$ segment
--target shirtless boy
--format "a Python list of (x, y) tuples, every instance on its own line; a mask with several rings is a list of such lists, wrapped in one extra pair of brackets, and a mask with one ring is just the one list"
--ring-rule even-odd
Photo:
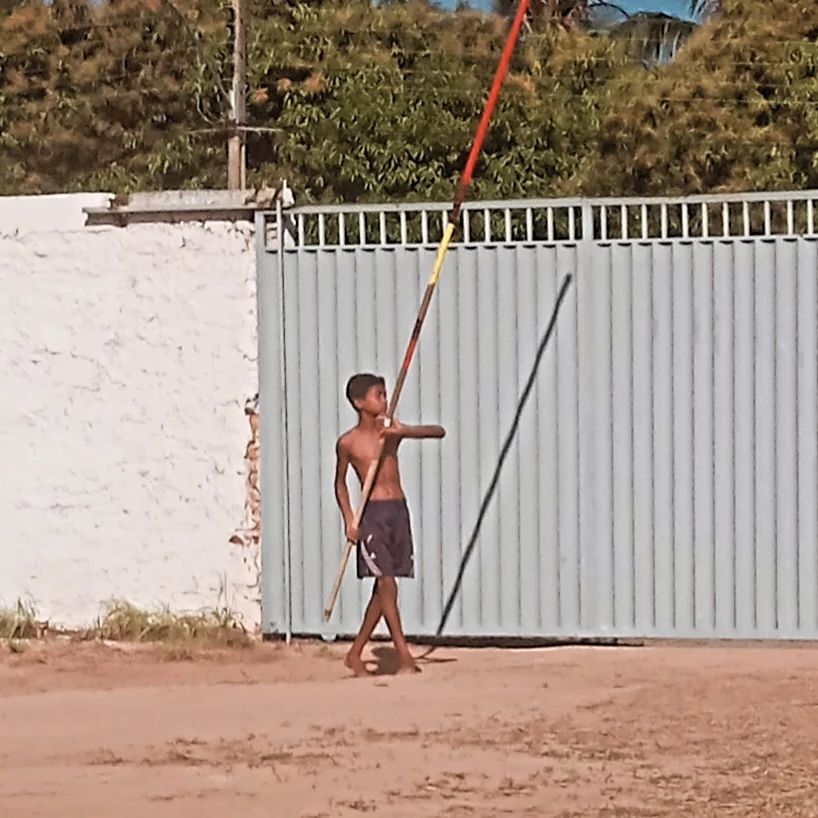
[[(397, 601), (397, 577), (414, 577), (414, 555), (409, 513), (401, 483), (398, 465), (398, 447), (403, 439), (443, 438), (446, 431), (440, 426), (403, 426), (394, 419), (388, 428), (382, 423), (388, 406), (384, 378), (361, 372), (351, 377), (346, 386), (346, 396), (358, 414), (358, 424), (339, 438), (336, 445), (335, 495), (344, 521), (347, 540), (357, 545), (357, 575), (359, 579), (371, 577), (375, 579), (372, 595), (356, 638), (344, 662), (356, 676), (367, 675), (361, 654), (382, 616), (386, 620), (399, 660), (399, 673), (418, 672), (403, 633)], [(352, 466), (362, 485), (382, 437), (385, 438), (381, 462), (360, 525), (360, 530), (356, 529), (346, 481), (348, 466)]]

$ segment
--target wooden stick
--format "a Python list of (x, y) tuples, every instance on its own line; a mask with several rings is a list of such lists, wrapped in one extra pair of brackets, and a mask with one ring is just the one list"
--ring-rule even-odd
[[(460, 217), (462, 207), (488, 128), (491, 116), (495, 107), (531, 0), (520, 0), (517, 10), (508, 35), (459, 185), (447, 225), (440, 243), (435, 260), (388, 407), (384, 425), (389, 426), (393, 418), (418, 341), (422, 327), (441, 273), (445, 257)], [(384, 446), (382, 440), (368, 470), (362, 489), (362, 493), (355, 516), (355, 527), (359, 526), (379, 468)], [(330, 596), (324, 611), (324, 620), (328, 621), (332, 613), (346, 566), (354, 543), (347, 542)]]

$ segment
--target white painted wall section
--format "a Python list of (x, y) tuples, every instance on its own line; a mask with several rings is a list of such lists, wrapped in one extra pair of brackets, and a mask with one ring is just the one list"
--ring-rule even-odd
[(250, 223), (156, 224), (57, 231), (13, 230), (0, 218), (0, 591), (0, 605), (13, 605), (18, 597), (31, 596), (42, 616), (67, 627), (91, 623), (105, 601), (118, 596), (144, 606), (165, 605), (180, 611), (216, 605), (222, 590), (249, 626), (259, 620), (258, 555), (228, 541), (243, 521), (246, 496), (245, 448), (251, 434), (244, 401), (257, 392), (254, 240)]
[(43, 233), (81, 229), (86, 223), (87, 218), (83, 208), (98, 208), (107, 207), (112, 197), (110, 193), (82, 193), (80, 194), (66, 194), (19, 196), (8, 196), (0, 197), (0, 234), (10, 235), (35, 232)]

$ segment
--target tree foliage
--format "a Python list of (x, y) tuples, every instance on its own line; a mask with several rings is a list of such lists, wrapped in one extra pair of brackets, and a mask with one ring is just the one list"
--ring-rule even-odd
[[(421, 2), (390, 6), (376, 12), (365, 1), (317, 8), (296, 7), (289, 13), (298, 21), (262, 13), (257, 42), (279, 42), (281, 47), (253, 56), (254, 82), (266, 106), (274, 99), (277, 132), (252, 141), (251, 153), (276, 157), (275, 174), (288, 173), (296, 189), (309, 190), (315, 198), (340, 199), (448, 197), (462, 166), (507, 32), (503, 20), (466, 10), (449, 15)], [(556, 180), (570, 178), (601, 114), (602, 99), (594, 88), (612, 79), (627, 60), (611, 43), (579, 40), (562, 31), (531, 34), (518, 50), (484, 148), (484, 157), (476, 177), (476, 191), (489, 195), (537, 193)], [(254, 118), (262, 117), (263, 109), (253, 109)]]
[[(810, 0), (722, 0), (720, 13), (695, 32), (671, 63), (648, 70), (634, 55), (634, 43), (648, 42), (638, 27), (630, 40), (564, 25), (565, 4), (553, 3), (559, 24), (531, 27), (517, 51), (475, 178), (474, 196), (647, 193), (811, 186), (818, 184), (818, 93), (816, 89), (818, 5)], [(451, 198), (506, 34), (507, 20), (465, 8), (447, 13), (422, 0), (371, 5), (370, 0), (249, 0), (249, 116), (248, 153), (250, 183), (288, 181), (303, 202)], [(0, 193), (94, 189), (121, 190), (224, 186), (230, 76), (230, 10), (228, 0), (56, 0), (49, 6), (37, 0), (7, 1), (0, 11)]]
[(72, 0), (56, 0), (50, 5), (30, 1), (19, 4), (0, 25), (0, 163), (11, 172), (0, 177), (0, 192), (74, 190), (81, 188), (125, 189), (147, 185), (181, 186), (208, 183), (220, 177), (222, 142), (194, 132), (197, 128), (223, 120), (219, 75), (224, 75), (227, 34), (221, 14), (201, 15), (193, 9), (179, 11), (167, 1), (111, 0), (100, 5)]
[(648, 194), (818, 188), (818, 5), (810, 0), (722, 0), (720, 14), (693, 36), (671, 64), (646, 76), (628, 72), (612, 92), (616, 102), (601, 126), (598, 141), (578, 190), (588, 194), (624, 191), (635, 194)]

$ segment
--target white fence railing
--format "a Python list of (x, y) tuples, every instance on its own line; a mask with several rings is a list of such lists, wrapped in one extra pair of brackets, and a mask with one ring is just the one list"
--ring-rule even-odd
[[(572, 243), (585, 240), (606, 242), (668, 240), (751, 238), (782, 236), (816, 235), (816, 210), (818, 191), (716, 195), (671, 198), (545, 199), (469, 202), (464, 206), (455, 242), (468, 245), (489, 244)], [(445, 203), (406, 203), (293, 207), (283, 213), (290, 247), (371, 247), (429, 245), (440, 242), (451, 206)]]

